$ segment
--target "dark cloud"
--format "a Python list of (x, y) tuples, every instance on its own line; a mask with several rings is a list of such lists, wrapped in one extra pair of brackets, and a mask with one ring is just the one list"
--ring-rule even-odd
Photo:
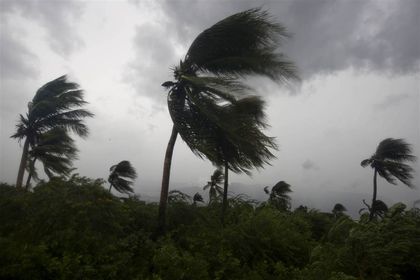
[(46, 39), (52, 50), (61, 55), (66, 56), (70, 55), (73, 51), (82, 46), (82, 41), (76, 33), (74, 26), (82, 12), (82, 6), (81, 2), (71, 1), (36, 0), (29, 1), (1, 0), (1, 16), (4, 17), (8, 14), (14, 14), (16, 13), (22, 15), (24, 18), (38, 22), (47, 31), (47, 37)]
[(284, 47), (284, 51), (298, 66), (304, 79), (319, 74), (324, 74), (342, 70), (352, 67), (356, 69), (363, 69), (380, 72), (405, 73), (418, 71), (420, 67), (420, 35), (414, 26), (420, 26), (420, 1), (413, 0), (389, 2), (385, 1), (349, 1), (323, 0), (309, 1), (305, 0), (285, 1), (175, 1), (167, 0), (162, 3), (162, 8), (175, 27), (178, 40), (191, 42), (200, 32), (226, 16), (246, 9), (260, 6), (267, 10), (278, 20), (283, 23), (294, 36)]
[(303, 162), (302, 167), (303, 169), (308, 170), (318, 170), (319, 168), (312, 160), (308, 159), (307, 160)]
[(166, 31), (172, 27), (162, 22), (152, 23), (148, 23), (136, 27), (136, 31), (133, 43), (135, 51), (135, 55), (128, 67), (124, 76), (124, 80), (135, 87), (138, 93), (152, 98), (155, 100), (166, 100), (166, 95), (164, 89), (161, 85), (164, 82), (172, 79), (172, 72), (170, 68), (174, 66), (179, 58), (175, 55), (174, 43), (170, 34)]

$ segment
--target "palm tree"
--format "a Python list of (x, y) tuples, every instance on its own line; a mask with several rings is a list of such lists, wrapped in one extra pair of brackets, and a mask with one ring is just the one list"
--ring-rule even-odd
[(197, 192), (193, 197), (193, 205), (196, 206), (197, 202), (204, 202), (203, 198), (201, 194)]
[(395, 185), (397, 184), (397, 180), (410, 187), (412, 187), (411, 183), (413, 168), (404, 162), (415, 161), (416, 157), (412, 155), (411, 146), (403, 139), (398, 139), (388, 138), (381, 141), (378, 146), (375, 153), (369, 158), (362, 161), (360, 166), (365, 167), (369, 165), (373, 168), (374, 172), (373, 181), (373, 194), (372, 203), (370, 207), (370, 214), (369, 219), (372, 220), (375, 214), (376, 207), (377, 187), (377, 175), (381, 176), (388, 182)]
[(28, 105), (28, 111), (25, 116), (21, 115), (17, 125), (16, 133), (10, 137), (16, 138), (20, 141), (25, 139), (16, 183), (16, 187), (20, 189), (22, 186), (25, 168), (26, 167), (30, 148), (36, 146), (42, 134), (43, 134), (54, 128), (59, 127), (68, 131), (70, 130), (82, 137), (86, 137), (88, 133), (88, 129), (83, 121), (85, 117), (91, 117), (94, 115), (87, 110), (79, 108), (87, 103), (83, 98), (83, 93), (78, 84), (72, 82), (68, 82), (65, 75), (47, 83), (38, 90), (32, 100)]
[[(237, 99), (250, 91), (241, 78), (250, 75), (262, 75), (277, 81), (285, 81), (297, 78), (294, 65), (285, 59), (283, 55), (275, 52), (279, 39), (288, 37), (284, 27), (272, 21), (268, 13), (259, 9), (251, 9), (228, 17), (199, 34), (190, 47), (184, 59), (174, 70), (175, 81), (167, 81), (161, 85), (168, 89), (168, 106), (171, 117), (174, 123), (165, 156), (159, 210), (159, 230), (163, 230), (168, 196), (170, 172), (173, 150), (178, 133), (196, 155), (210, 159), (217, 158), (216, 166), (222, 157), (218, 156), (215, 143), (230, 128), (225, 126), (226, 116), (231, 117), (226, 108), (237, 103)], [(225, 158), (224, 166), (232, 170), (237, 168)], [(229, 152), (225, 150), (223, 154)]]
[[(365, 203), (366, 208), (363, 208), (359, 210), (359, 214), (360, 214), (366, 211), (369, 213), (369, 220), (375, 217), (379, 217), (383, 218), (388, 211), (388, 207), (383, 201), (378, 199), (372, 204), (374, 206), (373, 207), (365, 202), (364, 198), (363, 201), (364, 205)], [(372, 212), (373, 214), (372, 218), (370, 216)]]
[(292, 191), (289, 184), (283, 181), (281, 181), (272, 187), (271, 191), (269, 191), (269, 187), (267, 185), (264, 189), (265, 193), (270, 195), (269, 196), (269, 203), (275, 207), (276, 208), (280, 210), (286, 211), (286, 210), (290, 209), (290, 202), (291, 198), (288, 194), (292, 192)]
[(134, 180), (138, 177), (136, 171), (129, 161), (124, 160), (120, 162), (116, 165), (111, 166), (110, 170), (110, 174), (108, 178), (108, 182), (110, 183), (109, 191), (110, 193), (113, 186), (118, 192), (123, 193), (132, 193), (134, 192), (131, 186), (134, 184)]
[(343, 212), (347, 211), (347, 209), (340, 203), (338, 203), (334, 205), (332, 212), (333, 213), (335, 217), (337, 217), (343, 214)]
[(54, 174), (68, 176), (73, 169), (72, 166), (72, 161), (77, 158), (77, 154), (78, 150), (75, 146), (74, 141), (63, 128), (56, 127), (40, 135), (38, 143), (29, 151), (28, 160), (29, 160), (28, 169), (28, 175), (26, 183), (26, 190), (29, 189), (30, 182), (32, 177), (36, 179), (38, 178), (34, 163), (38, 160), (43, 164), (45, 173), (50, 179)]
[(223, 195), (223, 189), (220, 185), (223, 181), (223, 177), (224, 175), (222, 170), (218, 169), (216, 169), (211, 176), (210, 181), (208, 181), (206, 185), (202, 189), (205, 190), (209, 189), (209, 204), (210, 204), (218, 198), (216, 197)]

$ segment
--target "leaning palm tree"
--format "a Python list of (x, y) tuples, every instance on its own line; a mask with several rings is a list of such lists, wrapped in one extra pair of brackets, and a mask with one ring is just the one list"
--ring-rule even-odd
[(411, 166), (405, 163), (406, 162), (415, 161), (416, 157), (412, 154), (411, 145), (407, 143), (404, 139), (398, 139), (388, 138), (381, 141), (378, 146), (375, 153), (369, 158), (362, 161), (360, 166), (365, 167), (369, 165), (373, 168), (374, 172), (373, 181), (373, 192), (372, 203), (369, 209), (370, 213), (369, 219), (372, 220), (375, 215), (377, 191), (377, 175), (381, 176), (388, 182), (395, 185), (397, 184), (397, 180), (410, 187), (412, 187), (411, 182), (413, 170)]
[(222, 170), (218, 169), (216, 169), (211, 176), (210, 181), (208, 181), (206, 185), (203, 188), (203, 190), (209, 190), (209, 204), (210, 204), (216, 200), (219, 196), (223, 195), (223, 189), (220, 185), (223, 181), (223, 177), (224, 175)]
[(123, 193), (132, 193), (134, 192), (131, 186), (134, 184), (134, 180), (138, 177), (136, 171), (129, 161), (124, 160), (120, 162), (116, 165), (111, 166), (110, 170), (110, 174), (108, 178), (108, 182), (110, 183), (109, 191), (110, 193), (113, 186), (118, 192)]
[(83, 98), (83, 93), (78, 84), (67, 81), (67, 76), (62, 76), (46, 84), (39, 89), (32, 100), (28, 105), (28, 111), (25, 116), (21, 115), (17, 125), (16, 124), (17, 132), (10, 137), (16, 138), (20, 141), (24, 139), (24, 144), (16, 184), (16, 188), (21, 188), (30, 148), (36, 146), (42, 134), (54, 128), (59, 127), (68, 131), (70, 130), (82, 137), (86, 137), (88, 133), (88, 129), (84, 122), (84, 118), (94, 116), (89, 111), (79, 108), (87, 103)]
[(267, 185), (264, 189), (265, 193), (270, 195), (269, 196), (269, 200), (268, 200), (270, 204), (279, 210), (285, 211), (289, 209), (290, 209), (290, 201), (291, 199), (289, 195), (292, 191), (289, 184), (283, 181), (281, 181), (272, 187), (271, 191), (269, 191), (269, 187)]
[(44, 168), (46, 175), (50, 178), (54, 175), (68, 176), (73, 169), (72, 166), (72, 161), (77, 158), (77, 154), (78, 150), (75, 146), (74, 141), (63, 128), (58, 127), (50, 130), (40, 135), (39, 139), (37, 142), (36, 146), (32, 147), (28, 156), (28, 175), (26, 183), (26, 188), (28, 191), (32, 177), (39, 179), (35, 168), (35, 164), (37, 160), (41, 162)]
[[(184, 59), (174, 70), (175, 81), (169, 81), (162, 84), (168, 91), (168, 106), (173, 123), (173, 127), (166, 151), (163, 172), (161, 194), (159, 208), (159, 228), (163, 229), (165, 222), (165, 217), (169, 186), (170, 170), (172, 159), (173, 150), (178, 133), (196, 155), (211, 159), (216, 157), (215, 165), (224, 157), (219, 156), (215, 140), (209, 141), (213, 136), (222, 137), (229, 128), (225, 126), (226, 117), (232, 114), (219, 114), (227, 106), (237, 104), (237, 98), (248, 93), (250, 89), (243, 82), (241, 78), (250, 75), (262, 75), (277, 81), (285, 81), (297, 78), (294, 65), (281, 54), (276, 52), (279, 40), (288, 37), (284, 27), (277, 23), (272, 21), (268, 13), (259, 9), (251, 9), (228, 17), (199, 34), (190, 47)], [(239, 167), (232, 164), (226, 164), (228, 156), (224, 156), (225, 166), (232, 170)], [(239, 138), (237, 133), (234, 138)], [(229, 152), (225, 150), (223, 154)]]

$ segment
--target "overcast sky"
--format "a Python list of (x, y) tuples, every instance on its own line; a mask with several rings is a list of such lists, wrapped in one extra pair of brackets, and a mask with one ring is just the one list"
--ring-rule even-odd
[[(197, 1), (189, 0), (145, 1), (18, 1), (0, 0), (0, 118), (0, 181), (15, 183), (22, 145), (10, 138), (19, 115), (24, 113), (36, 90), (45, 83), (67, 73), (85, 89), (88, 107), (96, 116), (87, 121), (91, 135), (85, 140), (78, 139), (79, 160), (74, 163), (79, 174), (95, 178), (107, 178), (109, 167), (124, 159), (132, 162), (140, 175), (136, 183), (136, 192), (153, 195), (159, 192), (164, 154), (172, 125), (166, 106), (166, 93), (160, 83), (172, 79), (170, 68), (180, 62), (192, 41), (201, 31), (227, 16), (254, 7), (262, 7), (268, 11), (294, 35), (281, 49), (299, 68), (302, 82), (291, 87), (280, 86), (264, 79), (252, 79), (252, 83), (267, 102), (267, 112), (270, 126), (266, 133), (276, 137), (280, 148), (272, 165), (253, 173), (252, 178), (245, 175), (233, 175), (230, 182), (243, 184), (245, 191), (263, 194), (262, 188), (282, 180), (290, 183), (296, 199), (313, 207), (330, 210), (335, 202), (346, 204), (346, 198), (356, 197), (361, 206), (361, 198), (371, 199), (372, 170), (360, 167), (360, 161), (372, 154), (381, 140), (388, 137), (404, 138), (413, 145), (414, 153), (419, 157), (420, 145), (420, 0), (392, 1), (358, 1), (309, 0), (287, 1)], [(204, 185), (214, 169), (209, 162), (196, 158), (179, 137), (175, 148), (171, 180), (175, 186), (191, 187)], [(393, 186), (379, 179), (379, 198), (390, 204), (402, 200), (409, 204), (420, 197), (420, 161), (414, 164), (416, 191), (401, 185)], [(332, 201), (338, 197), (341, 201)]]

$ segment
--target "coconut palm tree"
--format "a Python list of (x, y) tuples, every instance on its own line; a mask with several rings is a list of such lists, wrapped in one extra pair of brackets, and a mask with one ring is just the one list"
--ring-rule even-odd
[(197, 202), (204, 202), (203, 198), (201, 194), (197, 192), (197, 193), (194, 194), (193, 199), (193, 205), (196, 206), (197, 204)]
[[(363, 203), (364, 203), (366, 207), (359, 210), (359, 214), (361, 214), (364, 212), (368, 212), (369, 214), (369, 220), (375, 217), (379, 217), (383, 218), (388, 211), (388, 206), (382, 201), (378, 199), (374, 201), (373, 207), (370, 206), (372, 205), (367, 204), (365, 200), (363, 198)], [(372, 212), (373, 214), (372, 218), (370, 216)]]
[(26, 183), (26, 188), (28, 191), (32, 177), (38, 179), (37, 173), (35, 167), (35, 163), (37, 160), (42, 163), (46, 174), (50, 179), (54, 174), (58, 175), (67, 176), (73, 171), (72, 165), (72, 161), (77, 158), (77, 154), (78, 150), (75, 146), (74, 141), (63, 128), (56, 127), (40, 135), (38, 142), (29, 152), (28, 159), (28, 175)]
[(108, 182), (110, 183), (109, 191), (110, 193), (113, 186), (118, 192), (123, 193), (132, 193), (134, 192), (131, 186), (134, 184), (134, 180), (138, 177), (136, 171), (129, 161), (124, 160), (120, 162), (116, 165), (111, 166), (110, 170), (110, 174), (108, 178)]
[(83, 98), (83, 93), (78, 84), (67, 81), (67, 76), (62, 76), (47, 83), (38, 90), (32, 100), (28, 105), (28, 111), (25, 116), (21, 115), (17, 125), (16, 133), (10, 137), (16, 138), (20, 141), (24, 139), (24, 145), (16, 183), (16, 187), (20, 189), (22, 186), (25, 168), (26, 167), (30, 148), (36, 146), (42, 134), (54, 128), (59, 127), (68, 131), (70, 130), (82, 137), (86, 137), (88, 133), (88, 129), (84, 122), (84, 118), (94, 116), (89, 111), (79, 108), (87, 103)]
[(412, 187), (411, 182), (413, 170), (411, 166), (405, 163), (415, 161), (416, 157), (412, 154), (411, 145), (407, 143), (404, 139), (398, 139), (388, 138), (381, 141), (378, 146), (375, 153), (369, 158), (362, 161), (360, 166), (365, 167), (369, 165), (374, 170), (373, 183), (373, 194), (371, 207), (369, 208), (370, 212), (369, 220), (372, 220), (375, 214), (377, 191), (377, 175), (381, 176), (389, 183), (396, 185), (398, 180), (409, 187)]
[[(217, 158), (216, 166), (222, 157), (217, 156), (216, 139), (225, 134), (229, 127), (225, 126), (226, 117), (233, 117), (226, 108), (237, 103), (237, 98), (249, 93), (249, 88), (243, 82), (241, 78), (250, 75), (262, 75), (277, 81), (285, 81), (297, 78), (294, 65), (281, 54), (276, 52), (279, 40), (288, 37), (284, 27), (272, 21), (268, 13), (259, 9), (251, 9), (228, 17), (202, 32), (192, 43), (184, 59), (174, 70), (175, 81), (168, 81), (162, 84), (168, 91), (168, 108), (174, 124), (166, 151), (163, 172), (161, 194), (159, 208), (159, 226), (161, 231), (164, 227), (169, 185), (170, 172), (173, 150), (178, 133), (196, 155), (210, 159)], [(225, 157), (225, 166), (232, 170), (236, 168), (232, 162), (228, 162)], [(225, 150), (224, 155), (229, 151)]]
[(216, 169), (211, 176), (210, 181), (208, 181), (206, 185), (203, 188), (203, 190), (209, 190), (209, 204), (216, 200), (218, 196), (224, 195), (223, 194), (223, 189), (220, 185), (223, 181), (223, 179), (224, 175), (222, 170), (218, 169)]
[(332, 210), (332, 214), (333, 213), (335, 217), (341, 216), (343, 213), (344, 212), (348, 210), (340, 203), (336, 203), (333, 208)]
[(285, 211), (289, 209), (290, 209), (290, 202), (291, 198), (288, 194), (292, 192), (292, 191), (289, 184), (283, 181), (281, 181), (272, 187), (271, 191), (269, 191), (269, 187), (267, 185), (264, 189), (265, 193), (270, 195), (269, 196), (269, 203), (279, 210)]

